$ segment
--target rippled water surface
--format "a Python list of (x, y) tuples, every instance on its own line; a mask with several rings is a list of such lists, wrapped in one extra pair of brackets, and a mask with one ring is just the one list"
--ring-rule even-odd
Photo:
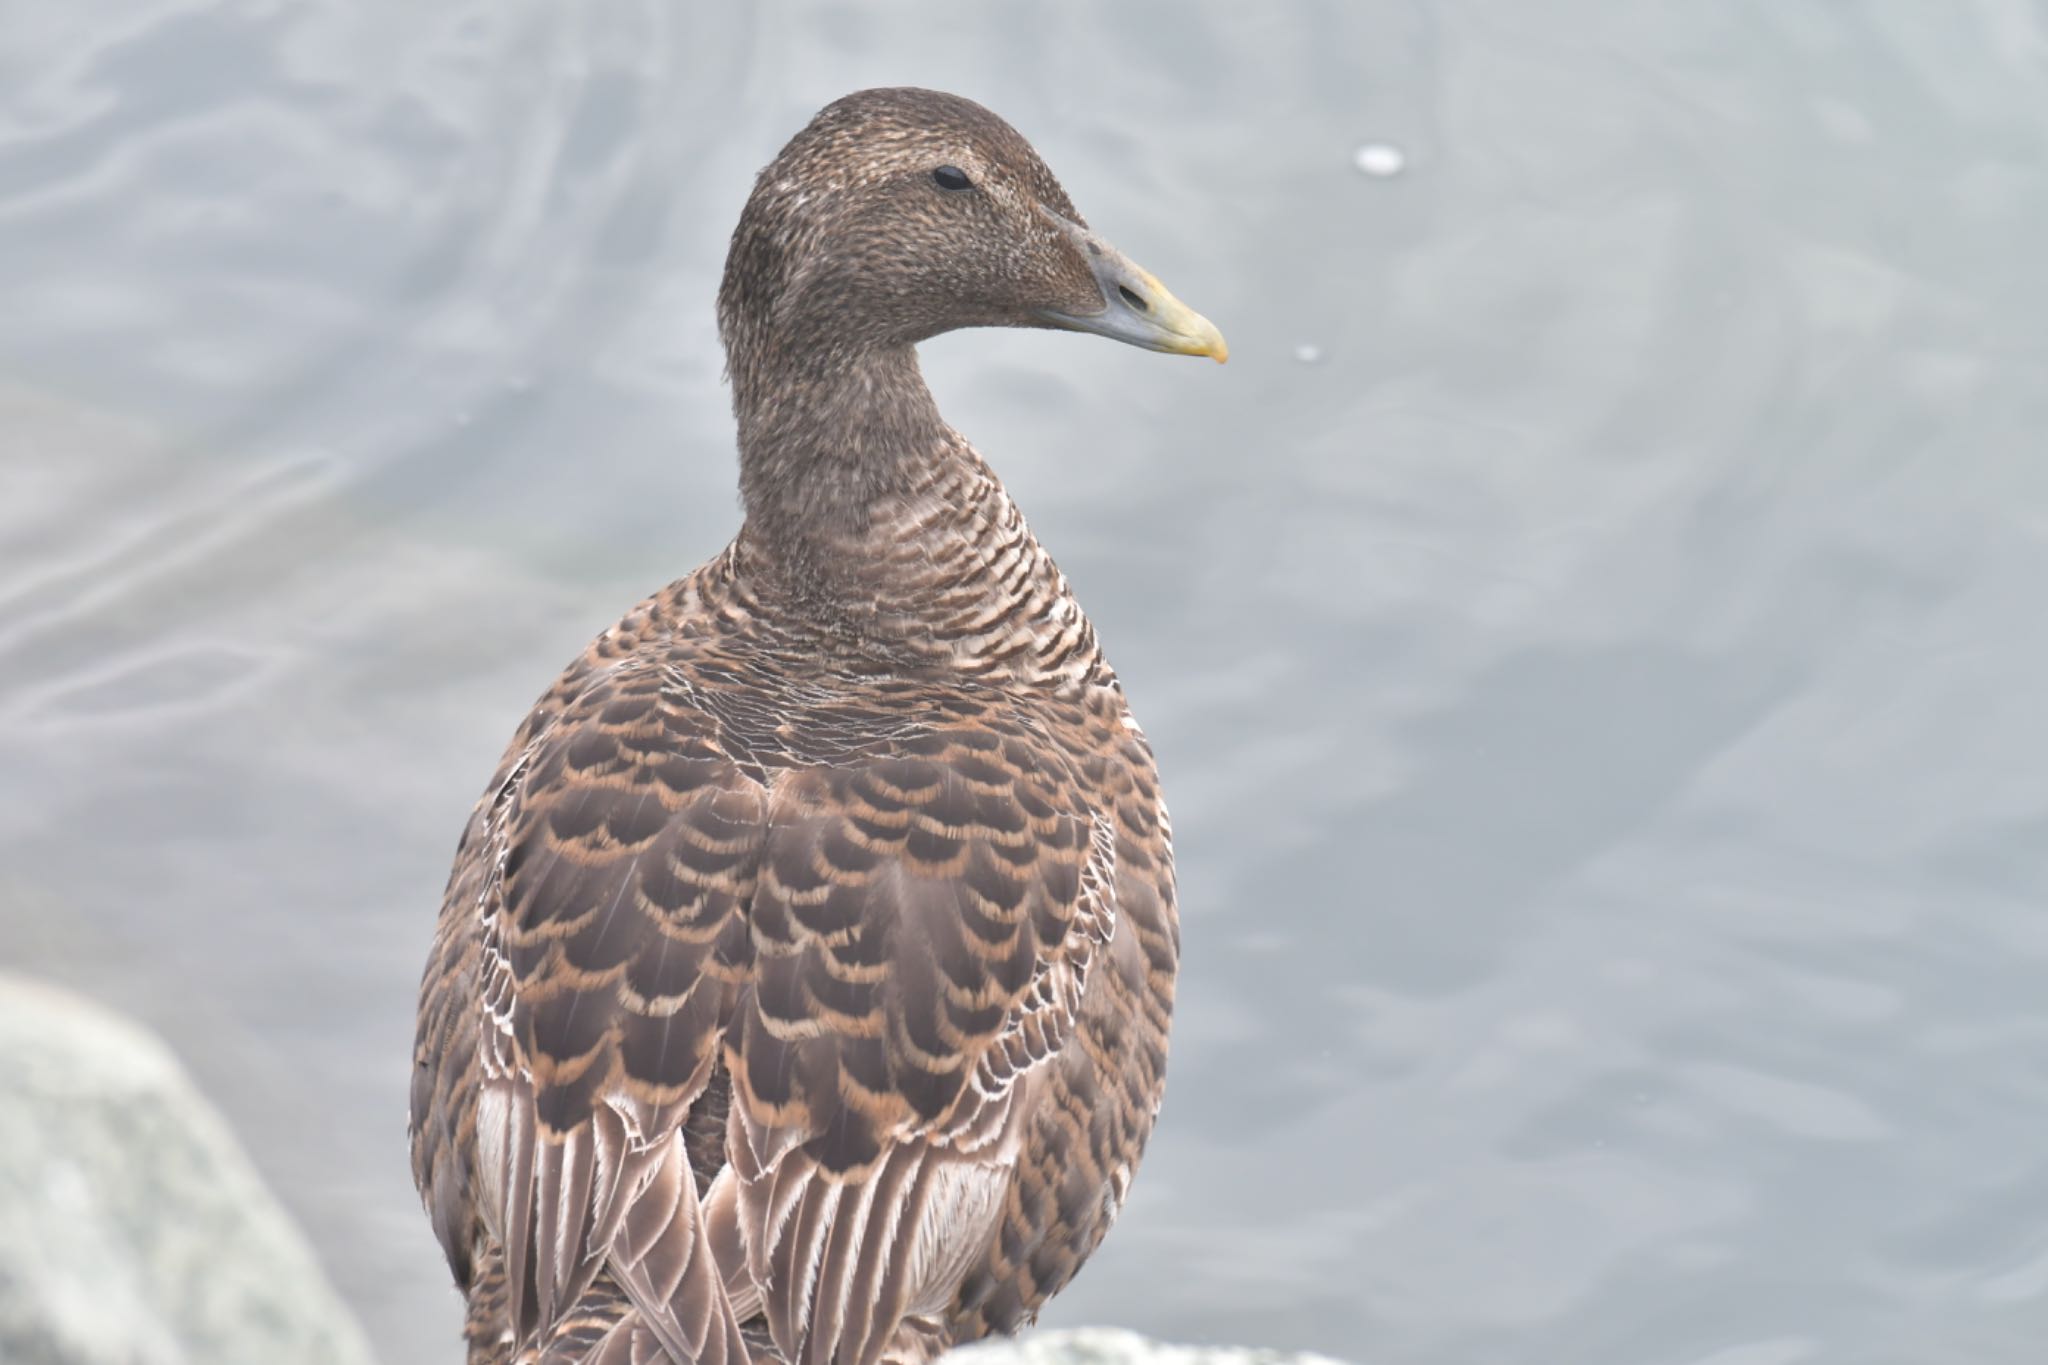
[(654, 1), (16, 4), (0, 44), (0, 952), (142, 1014), (175, 1043), (302, 1219), (389, 1363), (453, 1360), (457, 1307), (407, 1175), (402, 1116), (417, 971), (458, 827), (513, 724), (562, 662), (636, 597), (718, 550), (738, 517), (711, 302), (724, 241), (756, 167), (825, 99), (867, 83), (939, 84), (983, 99), (1031, 135), (1093, 223), (1224, 326), (1236, 354), (1224, 371), (1067, 336), (964, 334), (927, 348), (933, 387), (1000, 469), (1089, 606), (1163, 759), (1182, 858), (1187, 963), (1168, 1112), (1121, 1226), (1048, 1320), (1318, 1348), (1371, 1364), (1753, 1365), (2037, 1362), (2048, 1343), (2048, 197), (2048, 18), (2027, 3), (1452, 3), (688, 6)]

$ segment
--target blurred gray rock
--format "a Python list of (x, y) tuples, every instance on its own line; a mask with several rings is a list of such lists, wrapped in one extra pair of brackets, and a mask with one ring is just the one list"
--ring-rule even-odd
[(145, 1031), (74, 995), (0, 973), (0, 1362), (23, 1365), (370, 1365), (368, 1347), (301, 1236), (264, 1187), (247, 1157), (165, 1047)]
[(950, 1365), (1340, 1365), (1326, 1356), (1258, 1348), (1183, 1346), (1158, 1343), (1129, 1330), (1109, 1328), (1083, 1328), (1031, 1333), (1016, 1339), (985, 1341), (950, 1353), (946, 1358)]

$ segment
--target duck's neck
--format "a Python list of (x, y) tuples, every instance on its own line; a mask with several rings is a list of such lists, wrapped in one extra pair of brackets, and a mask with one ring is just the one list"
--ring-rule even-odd
[(924, 483), (949, 454), (952, 437), (922, 379), (913, 347), (906, 346), (734, 355), (731, 367), (739, 432), (740, 482), (749, 525), (765, 535), (792, 540), (862, 531), (879, 501)]
[(941, 418), (910, 346), (758, 365), (735, 355), (733, 369), (745, 518), (734, 561), (755, 594), (776, 600), (777, 610), (973, 672), (1041, 682), (1074, 682), (1103, 671), (1092, 630), (1061, 576), (988, 466)]

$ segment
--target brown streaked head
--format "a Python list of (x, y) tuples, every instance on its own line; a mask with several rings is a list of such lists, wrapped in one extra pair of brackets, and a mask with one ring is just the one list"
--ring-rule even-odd
[(807, 352), (906, 346), (955, 328), (986, 326), (1059, 327), (1096, 333), (1148, 349), (1225, 359), (1228, 351), (1218, 330), (1088, 228), (1057, 181), (1025, 139), (989, 110), (958, 96), (910, 87), (859, 91), (825, 107), (760, 175), (732, 241), (719, 301), (721, 334), (736, 365)]

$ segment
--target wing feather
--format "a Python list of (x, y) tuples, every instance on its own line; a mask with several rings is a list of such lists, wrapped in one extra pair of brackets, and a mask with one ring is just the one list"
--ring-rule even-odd
[(1075, 1025), (1092, 956), (1115, 932), (1113, 826), (1087, 808), (1080, 777), (1041, 742), (964, 725), (937, 731), (868, 763), (786, 773), (770, 788), (770, 826), (751, 912), (755, 974), (726, 1047), (735, 1086), (735, 1210), (751, 1278), (779, 1352), (802, 1365), (873, 1365), (914, 1316), (936, 1314), (995, 1233), (1022, 1137), (1032, 1074), (1056, 1054)]
[(508, 1316), (521, 1343), (544, 1342), (606, 1269), (665, 1351), (706, 1365), (747, 1359), (702, 1225), (681, 1126), (717, 1066), (719, 1042), (747, 967), (744, 913), (764, 836), (761, 787), (717, 749), (712, 719), (667, 695), (655, 670), (622, 668), (593, 680), (532, 743), (501, 791), (489, 824), (498, 856), (483, 912), (484, 1091), (479, 1153), (486, 1194), (484, 1216), (507, 1253)]
[(698, 1194), (680, 1135), (660, 1143), (661, 1158), (654, 1167), (614, 1245), (613, 1272), (647, 1326), (676, 1360), (704, 1365), (744, 1364), (749, 1359), (700, 1215)]
[[(507, 1313), (521, 1346), (545, 1346), (547, 1358), (747, 1365), (747, 1332), (764, 1331), (779, 1355), (801, 1365), (866, 1365), (934, 1349), (951, 1295), (996, 1235), (1038, 1101), (1035, 1079), (1075, 1036), (1092, 964), (1116, 934), (1116, 826), (1090, 804), (1091, 776), (1041, 731), (984, 716), (874, 735), (825, 761), (761, 767), (759, 735), (734, 748), (706, 690), (631, 660), (591, 676), (532, 733), (484, 813), (476, 1000), (480, 1008), (475, 1180), (483, 1220), (505, 1252)], [(723, 1170), (693, 1165), (684, 1126), (721, 1066), (732, 1087)], [(580, 1326), (598, 1299), (614, 1305), (601, 1331)], [(586, 1343), (581, 1356), (550, 1345), (559, 1327)]]

